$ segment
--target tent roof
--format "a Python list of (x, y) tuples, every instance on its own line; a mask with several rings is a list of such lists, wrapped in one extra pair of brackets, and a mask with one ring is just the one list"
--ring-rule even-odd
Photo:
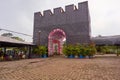
[(27, 42), (21, 41), (14, 39), (13, 39), (9, 37), (0, 36), (0, 47), (13, 47), (26, 46), (30, 46), (34, 45), (34, 44)]
[(92, 41), (96, 43), (96, 45), (120, 45), (120, 35), (116, 35), (114, 36), (106, 36), (94, 37), (93, 36)]

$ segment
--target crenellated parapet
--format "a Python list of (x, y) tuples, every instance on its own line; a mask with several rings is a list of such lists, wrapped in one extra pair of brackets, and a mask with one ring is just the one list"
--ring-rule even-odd
[(58, 8), (54, 8), (54, 13), (55, 15), (60, 14), (64, 12), (63, 8), (59, 7)]
[(34, 15), (34, 17), (41, 17), (42, 16), (41, 12), (35, 12)]
[(88, 9), (88, 2), (86, 1), (87, 2), (78, 3), (78, 10), (81, 10)]
[(65, 6), (65, 10), (68, 14), (68, 12), (72, 12), (78, 9), (76, 7), (73, 3), (72, 5)]
[(44, 17), (45, 16), (58, 15), (58, 14), (67, 13), (72, 13), (77, 10), (78, 11), (83, 11), (87, 9), (88, 7), (88, 2), (87, 1), (80, 3), (78, 3), (78, 10), (77, 7), (73, 4), (65, 6), (65, 10), (64, 12), (63, 8), (60, 7), (56, 8), (53, 9), (53, 14), (52, 11), (50, 9), (48, 10), (43, 11), (43, 16), (40, 12), (36, 13), (35, 14), (35, 15), (39, 15)]
[(52, 11), (50, 10), (46, 10), (44, 11), (43, 12), (43, 16), (48, 16), (52, 15)]

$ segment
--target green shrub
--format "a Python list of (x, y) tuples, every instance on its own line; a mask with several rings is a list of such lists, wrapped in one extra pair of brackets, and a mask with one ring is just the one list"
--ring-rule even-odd
[(39, 52), (41, 55), (47, 54), (47, 47), (43, 46), (38, 46)]
[(90, 51), (89, 56), (91, 56), (95, 55), (97, 51), (95, 47), (91, 46), (90, 47)]
[(63, 49), (63, 53), (65, 56), (76, 55), (78, 52), (79, 54), (79, 47), (74, 45), (64, 45)]
[(90, 44), (90, 46), (80, 45), (64, 45), (63, 50), (63, 54), (66, 56), (70, 56), (71, 54), (74, 55), (81, 56), (79, 55), (86, 56), (91, 56), (95, 55), (96, 51), (96, 50), (95, 46), (91, 46)]
[(47, 54), (47, 47), (45, 46), (38, 46), (33, 48), (33, 53), (41, 55), (46, 54)]

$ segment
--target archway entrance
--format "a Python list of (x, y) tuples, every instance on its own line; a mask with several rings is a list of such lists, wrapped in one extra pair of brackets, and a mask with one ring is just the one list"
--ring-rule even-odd
[(60, 29), (53, 29), (55, 30), (51, 31), (48, 37), (48, 56), (58, 54), (62, 54), (63, 43), (64, 44), (66, 40), (66, 35), (64, 31)]

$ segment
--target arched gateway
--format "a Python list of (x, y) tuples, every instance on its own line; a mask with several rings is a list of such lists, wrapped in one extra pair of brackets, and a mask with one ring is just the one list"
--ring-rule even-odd
[(66, 40), (66, 35), (64, 31), (60, 29), (53, 29), (55, 30), (51, 31), (48, 37), (48, 54), (49, 56), (55, 54), (62, 54), (63, 43), (64, 44)]

